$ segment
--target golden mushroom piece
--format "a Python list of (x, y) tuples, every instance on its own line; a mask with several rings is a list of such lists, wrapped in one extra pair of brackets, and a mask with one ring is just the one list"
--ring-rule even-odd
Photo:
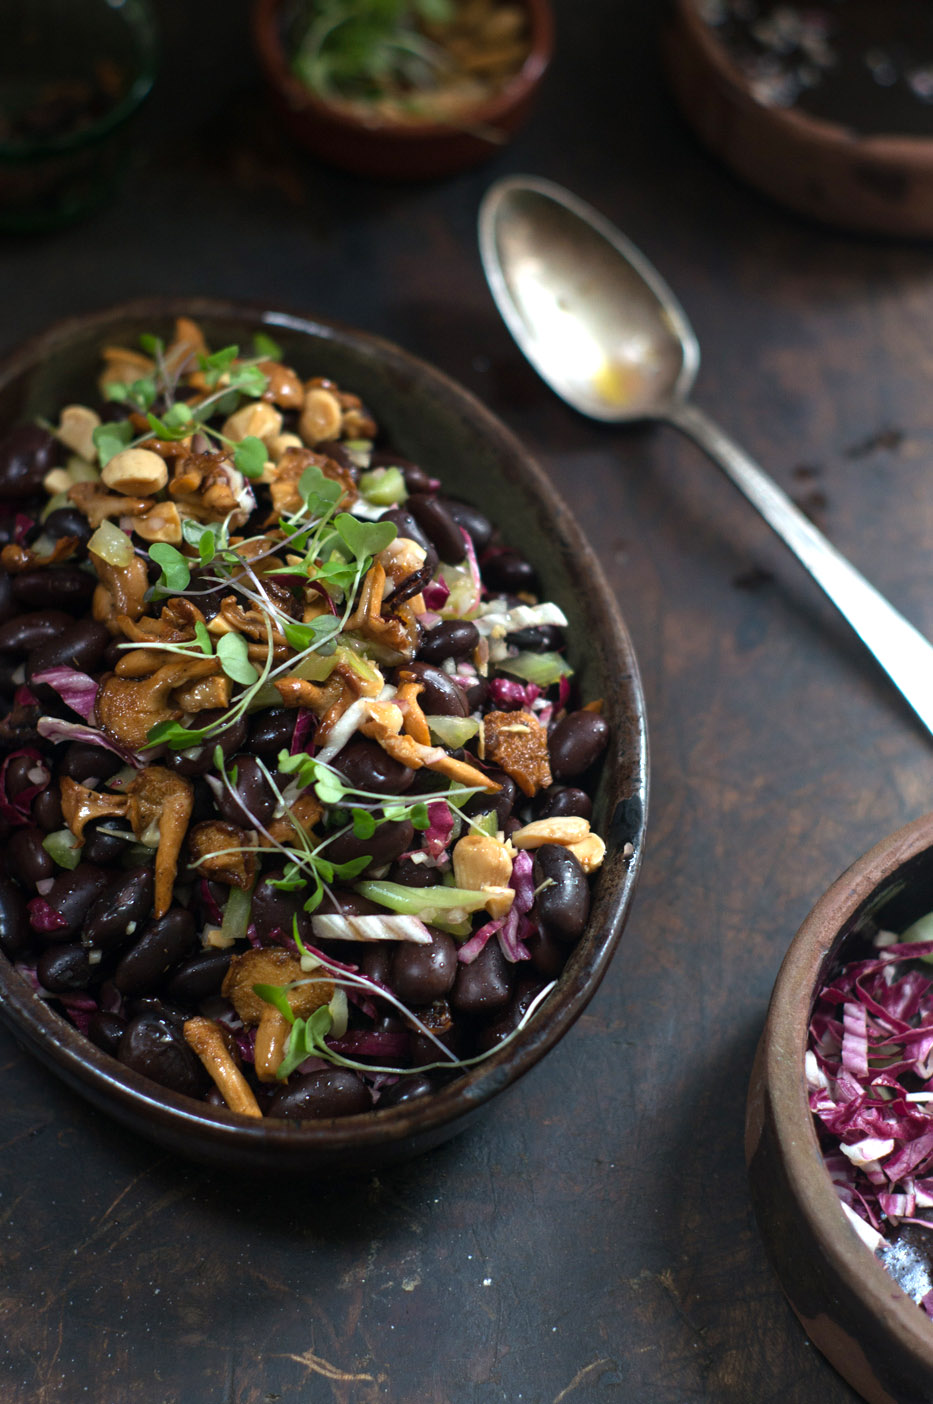
[(233, 957), (222, 986), (222, 994), (232, 1002), (240, 1019), (249, 1027), (257, 1026), (254, 1056), (256, 1075), (261, 1082), (273, 1082), (284, 1055), (291, 1025), (279, 1010), (255, 992), (254, 985), (265, 984), (281, 987), (296, 981), (307, 981), (287, 991), (288, 1002), (296, 1018), (305, 1018), (333, 998), (336, 987), (332, 980), (303, 970), (298, 958), (281, 947), (251, 950)]

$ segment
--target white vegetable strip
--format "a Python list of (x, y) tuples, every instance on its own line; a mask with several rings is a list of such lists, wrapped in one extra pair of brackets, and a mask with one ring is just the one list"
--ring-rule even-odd
[(532, 606), (522, 604), (508, 610), (501, 610), (494, 601), (491, 607), (487, 606), (485, 612), (476, 616), (473, 621), (481, 635), (488, 635), (497, 630), (503, 630), (508, 633), (532, 627), (547, 625), (566, 626), (567, 620), (562, 610), (555, 604), (547, 602)]
[(404, 941), (415, 944), (430, 944), (432, 937), (426, 926), (416, 917), (398, 914), (385, 916), (378, 914), (359, 916), (346, 916), (334, 914), (313, 915), (312, 925), (315, 936), (319, 939), (357, 940), (363, 942), (374, 942), (388, 940)]

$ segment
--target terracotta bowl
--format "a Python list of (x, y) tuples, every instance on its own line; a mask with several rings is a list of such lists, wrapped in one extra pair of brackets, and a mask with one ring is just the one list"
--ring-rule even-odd
[(899, 932), (933, 908), (933, 814), (924, 816), (885, 839), (846, 870), (820, 900), (792, 942), (776, 982), (751, 1081), (747, 1110), (746, 1151), (752, 1195), (761, 1233), (785, 1291), (810, 1339), (859, 1393), (873, 1404), (927, 1404), (933, 1397), (933, 1322), (902, 1289), (850, 1226), (823, 1163), (807, 1099), (804, 1070), (808, 1025), (816, 994), (848, 938), (879, 926)]
[(524, 65), (493, 98), (471, 112), (468, 123), (396, 123), (358, 118), (317, 98), (292, 73), (283, 42), (283, 26), (289, 0), (255, 0), (251, 16), (254, 48), (275, 105), (297, 141), (327, 163), (364, 175), (395, 180), (420, 179), (443, 176), (477, 164), (496, 153), (526, 120), (551, 59), (554, 40), (554, 23), (550, 0), (522, 0), (529, 13), (531, 48)]
[(143, 330), (170, 336), (174, 317), (183, 313), (199, 319), (211, 345), (248, 344), (254, 332), (265, 327), (282, 347), (286, 360), (308, 375), (327, 374), (361, 394), (400, 453), (431, 466), (490, 516), (539, 568), (546, 597), (560, 601), (568, 615), (571, 659), (585, 697), (603, 696), (612, 739), (595, 799), (593, 826), (607, 838), (608, 854), (595, 886), (590, 921), (547, 1004), (516, 1039), (434, 1096), (372, 1114), (316, 1122), (250, 1121), (162, 1089), (94, 1047), (40, 999), (4, 957), (0, 956), (0, 1014), (22, 1044), (82, 1095), (131, 1129), (186, 1157), (241, 1171), (361, 1171), (423, 1152), (464, 1128), (493, 1097), (513, 1084), (557, 1044), (592, 999), (619, 941), (634, 892), (645, 832), (648, 774), (644, 704), (637, 666), (628, 634), (595, 557), (548, 479), (508, 430), (476, 399), (435, 369), (379, 338), (303, 317), (203, 299), (153, 299), (62, 322), (24, 346), (0, 365), (0, 425), (7, 427), (42, 415), (53, 417), (63, 404), (82, 399), (95, 382), (102, 345), (134, 343)]
[(663, 40), (663, 57), (670, 86), (686, 120), (706, 146), (743, 180), (799, 213), (843, 229), (896, 236), (925, 237), (933, 236), (933, 139), (893, 134), (862, 136), (841, 125), (813, 117), (798, 110), (765, 105), (755, 97), (748, 82), (710, 26), (701, 17), (696, 0), (677, 0)]

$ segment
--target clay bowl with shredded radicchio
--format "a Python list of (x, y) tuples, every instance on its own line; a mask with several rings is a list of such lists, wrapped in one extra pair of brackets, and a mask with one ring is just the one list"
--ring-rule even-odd
[(641, 860), (648, 789), (644, 705), (632, 645), (594, 557), (540, 468), (482, 404), (439, 372), (384, 341), (352, 330), (235, 303), (143, 300), (58, 325), (11, 355), (0, 372), (0, 695), (0, 815), (4, 828), (0, 897), (0, 1012), (22, 1042), (71, 1086), (132, 1129), (192, 1158), (243, 1171), (365, 1169), (422, 1152), (448, 1138), (553, 1048), (594, 995), (623, 930)]
[(921, 1404), (933, 1395), (933, 813), (893, 833), (852, 865), (821, 898), (790, 946), (776, 982), (751, 1081), (746, 1132), (746, 1150), (753, 1201), (764, 1241), (792, 1306), (811, 1339), (855, 1389), (873, 1404)]

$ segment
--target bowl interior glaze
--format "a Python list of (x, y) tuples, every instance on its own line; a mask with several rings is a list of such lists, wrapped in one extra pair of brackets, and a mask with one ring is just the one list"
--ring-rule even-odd
[(624, 928), (641, 860), (646, 819), (648, 767), (644, 701), (632, 644), (599, 566), (567, 509), (544, 474), (507, 429), (475, 398), (440, 372), (380, 338), (299, 316), (205, 299), (149, 299), (60, 323), (12, 354), (0, 369), (0, 424), (7, 427), (43, 414), (54, 419), (61, 405), (86, 398), (95, 380), (102, 345), (134, 344), (142, 331), (171, 334), (172, 318), (183, 313), (201, 321), (210, 345), (247, 344), (261, 326), (282, 346), (285, 359), (307, 377), (324, 373), (362, 396), (397, 451), (431, 468), (453, 492), (483, 508), (540, 570), (544, 595), (561, 603), (569, 618), (570, 655), (584, 698), (603, 697), (613, 739), (596, 796), (593, 826), (607, 838), (609, 850), (595, 886), (590, 920), (543, 1012), (509, 1045), (431, 1098), (370, 1115), (309, 1123), (252, 1122), (160, 1089), (97, 1049), (38, 998), (5, 958), (0, 955), (0, 1014), (21, 1041), (69, 1084), (130, 1128), (194, 1159), (244, 1171), (366, 1169), (424, 1151), (459, 1131), (489, 1099), (513, 1083), (560, 1040), (596, 991)]
[(898, 932), (933, 908), (933, 817), (930, 813), (887, 837), (845, 871), (820, 899), (789, 947), (774, 989), (750, 1084), (746, 1129), (746, 1153), (751, 1191), (761, 1234), (788, 1299), (814, 1344), (870, 1404), (926, 1404), (933, 1396), (933, 1323), (900, 1287), (848, 1223), (823, 1162), (807, 1097), (804, 1067), (809, 1022), (816, 995), (851, 936), (877, 925)]

